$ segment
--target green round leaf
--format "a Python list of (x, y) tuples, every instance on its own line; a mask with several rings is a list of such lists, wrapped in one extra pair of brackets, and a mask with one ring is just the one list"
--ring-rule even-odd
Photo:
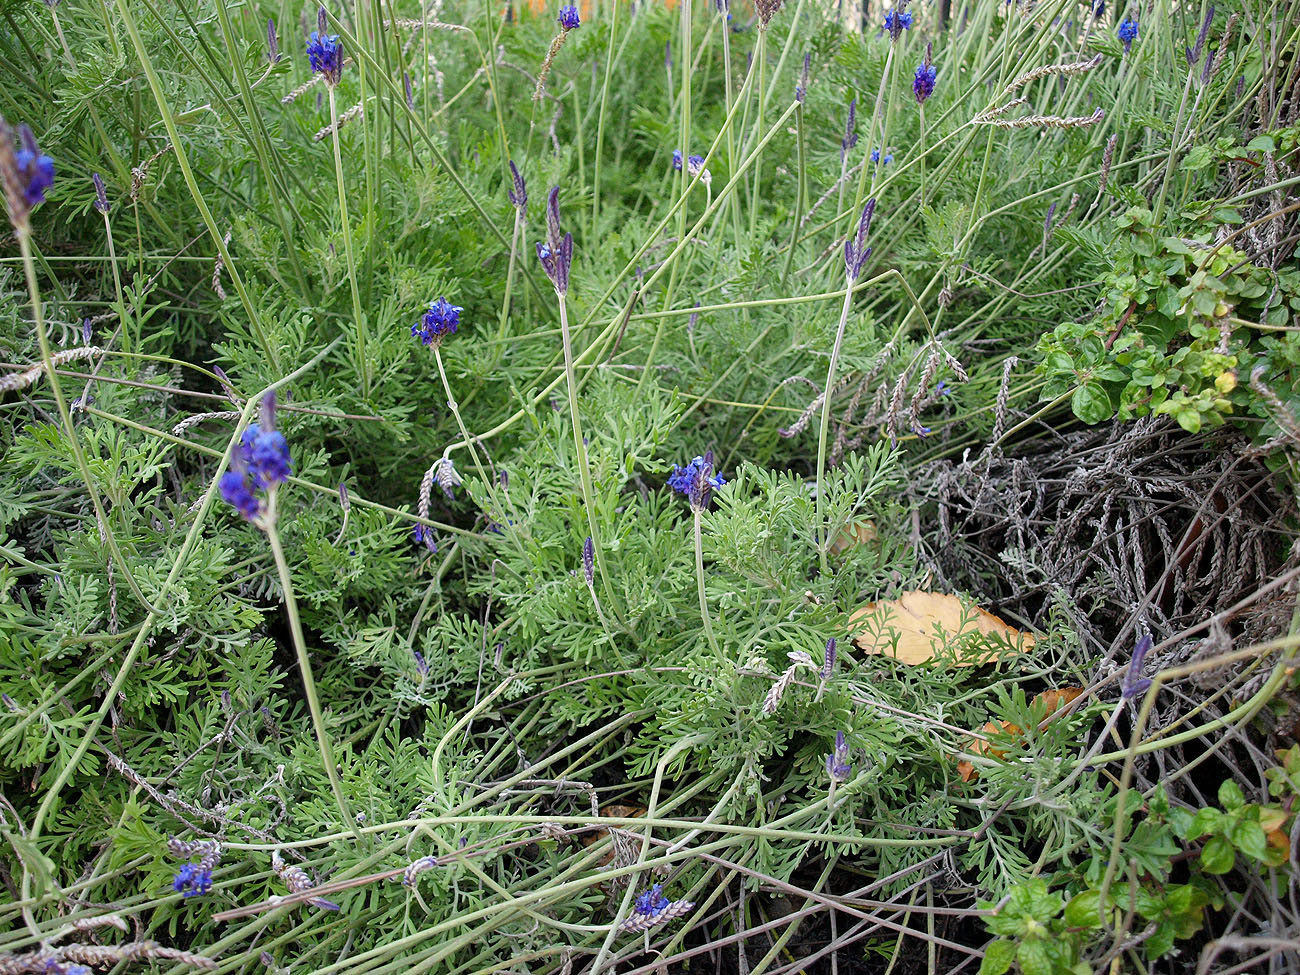
[(1113, 414), (1113, 409), (1108, 392), (1099, 383), (1091, 382), (1083, 385), (1076, 390), (1071, 401), (1072, 410), (1079, 419), (1091, 425), (1100, 423), (1111, 418)]

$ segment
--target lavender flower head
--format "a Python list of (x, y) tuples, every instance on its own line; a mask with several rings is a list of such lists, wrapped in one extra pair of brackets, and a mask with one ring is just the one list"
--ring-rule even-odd
[(1129, 666), (1121, 685), (1121, 698), (1128, 700), (1140, 696), (1151, 686), (1152, 681), (1141, 676), (1145, 657), (1152, 647), (1152, 638), (1148, 635), (1144, 635), (1138, 642), (1130, 659)]
[(274, 64), (278, 62), (280, 58), (277, 30), (273, 19), (268, 19), (267, 31), (268, 51), (268, 60), (270, 64)]
[(913, 22), (913, 16), (905, 10), (907, 0), (899, 0), (898, 5), (887, 14), (884, 19), (884, 30), (890, 34), (891, 43), (897, 43), (904, 30), (910, 30)]
[(850, 281), (856, 281), (873, 249), (865, 244), (874, 214), (876, 200), (872, 196), (864, 207), (855, 239), (845, 241), (845, 252), (846, 272)]
[(595, 569), (594, 560), (594, 543), (591, 536), (587, 536), (584, 542), (582, 553), (582, 558), (584, 574), (586, 582), (589, 587), (593, 586)]
[(516, 208), (521, 217), (525, 215), (527, 202), (526, 184), (513, 159), (509, 163), (513, 184), (513, 188), (508, 191), (508, 197), (510, 201)]
[(938, 69), (931, 63), (932, 51), (932, 43), (927, 43), (926, 53), (923, 63), (917, 67), (913, 84), (914, 94), (919, 105), (923, 105), (926, 100), (933, 94)]
[(640, 894), (635, 900), (634, 909), (637, 914), (648, 916), (652, 916), (664, 910), (671, 902), (662, 893), (662, 884), (655, 884), (648, 890)]
[(704, 511), (708, 508), (713, 490), (719, 489), (726, 484), (726, 480), (719, 474), (713, 473), (713, 454), (711, 450), (704, 455), (696, 457), (685, 467), (675, 465), (668, 479), (668, 484), (671, 489), (687, 497), (693, 511)]
[(30, 128), (26, 124), (19, 126), (16, 135), (0, 117), (0, 171), (11, 223), (19, 232), (25, 232), (29, 226), (29, 216), (32, 208), (45, 200), (46, 194), (53, 184), (55, 173), (52, 157), (42, 153)]
[(173, 881), (173, 889), (185, 898), (189, 898), (203, 895), (209, 891), (212, 883), (211, 870), (202, 868), (190, 863), (183, 863)]
[(682, 170), (683, 160), (683, 152), (679, 149), (674, 149), (672, 154), (673, 168), (676, 172)]
[[(882, 159), (880, 149), (873, 149), (870, 154), (870, 158), (873, 163), (879, 163)], [(883, 164), (888, 165), (894, 161), (894, 157), (892, 153), (886, 152), (883, 158)]]
[(311, 33), (307, 47), (307, 51), (312, 71), (321, 74), (329, 86), (334, 87), (339, 83), (343, 65), (343, 51), (339, 35), (327, 33), (327, 18), (325, 8), (321, 6), (318, 13), (318, 30)]
[(839, 784), (848, 780), (852, 767), (848, 764), (849, 748), (844, 733), (840, 731), (836, 733), (834, 751), (826, 756), (826, 768), (833, 784)]
[(238, 511), (245, 520), (253, 522), (266, 512), (265, 502), (258, 494), (269, 495), (280, 484), (285, 482), (293, 472), (287, 439), (274, 428), (275, 397), (272, 391), (263, 401), (261, 422), (250, 424), (232, 450), (229, 468), (222, 476), (218, 485), (221, 496)]
[(1119, 26), (1117, 32), (1117, 36), (1123, 45), (1125, 54), (1130, 53), (1133, 42), (1137, 39), (1139, 31), (1139, 22), (1126, 16)]
[(567, 31), (577, 29), (580, 25), (580, 19), (579, 12), (576, 6), (572, 5), (566, 5), (559, 11), (558, 21), (562, 30)]
[(544, 243), (538, 242), (536, 246), (538, 257), (557, 294), (562, 296), (567, 295), (572, 257), (572, 234), (567, 232), (561, 236), (560, 220), (558, 200), (559, 186), (554, 186), (548, 195), (547, 212), (548, 240)]
[(809, 81), (810, 61), (810, 53), (805, 53), (803, 68), (800, 81), (796, 87), (795, 94), (796, 100), (802, 105), (805, 100)]
[(841, 161), (843, 166), (845, 157), (848, 151), (856, 146), (858, 142), (858, 135), (855, 130), (856, 118), (856, 97), (849, 104), (845, 135), (841, 141)]
[(411, 326), (411, 336), (419, 338), (424, 345), (440, 343), (442, 338), (457, 331), (463, 307), (451, 305), (444, 297), (440, 297), (431, 303), (429, 308), (418, 322)]

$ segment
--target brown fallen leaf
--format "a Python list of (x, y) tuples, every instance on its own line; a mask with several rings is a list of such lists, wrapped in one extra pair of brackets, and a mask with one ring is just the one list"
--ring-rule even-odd
[(956, 660), (956, 666), (972, 666), (994, 662), (1004, 656), (1032, 650), (1035, 640), (1032, 634), (1014, 629), (996, 616), (953, 595), (910, 590), (895, 600), (870, 603), (856, 610), (849, 618), (855, 644), (866, 653), (889, 656), (905, 664), (918, 665), (930, 662), (945, 646), (958, 645), (977, 640), (986, 646), (990, 641), (1002, 645), (961, 656)]
[[(645, 807), (619, 804), (610, 804), (600, 808), (600, 816), (605, 817), (620, 818), (624, 819), (641, 817), (645, 815), (647, 811)], [(600, 828), (584, 835), (581, 841), (585, 848), (604, 839), (608, 834), (608, 829)], [(614, 858), (616, 852), (612, 849), (600, 859), (600, 867), (608, 866)]]
[(837, 556), (849, 548), (874, 542), (878, 536), (875, 522), (869, 519), (848, 524), (832, 542), (829, 552), (832, 556)]
[[(999, 760), (1005, 758), (1005, 751), (996, 747), (987, 739), (1000, 734), (1015, 736), (1024, 733), (1021, 728), (1005, 720), (986, 722), (980, 730), (982, 738), (971, 737), (966, 740), (964, 751), (977, 755), (988, 755)], [(1062, 709), (1084, 693), (1081, 687), (1065, 687), (1049, 689), (1038, 694), (1031, 702), (1031, 707), (1040, 702), (1045, 705), (1046, 716), (1042, 724), (1046, 725), (1058, 715)], [(957, 768), (959, 776), (964, 783), (978, 779), (978, 774), (972, 762), (963, 759), (958, 761)]]

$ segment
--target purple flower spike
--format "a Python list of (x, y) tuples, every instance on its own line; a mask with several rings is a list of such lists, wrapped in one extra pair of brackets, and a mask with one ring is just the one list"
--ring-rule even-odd
[(559, 296), (567, 295), (572, 257), (572, 233), (564, 233), (561, 237), (561, 231), (558, 199), (559, 187), (555, 185), (548, 195), (547, 212), (548, 240), (544, 243), (538, 242), (536, 246), (538, 258)]
[(1138, 642), (1132, 654), (1127, 672), (1121, 686), (1121, 695), (1123, 699), (1133, 699), (1144, 693), (1152, 684), (1151, 679), (1141, 677), (1145, 657), (1152, 647), (1152, 638), (1148, 635), (1144, 635)]
[(849, 105), (845, 135), (841, 141), (841, 162), (843, 166), (847, 152), (858, 144), (858, 135), (855, 130), (856, 118), (856, 99), (852, 99)]
[(527, 202), (526, 184), (513, 159), (509, 163), (514, 189), (508, 190), (508, 198), (518, 211), (521, 217), (525, 215)]
[(411, 336), (419, 338), (424, 346), (441, 342), (442, 338), (457, 331), (463, 307), (451, 305), (444, 297), (440, 297), (431, 303), (429, 308), (418, 322), (411, 327)]
[(268, 18), (267, 30), (268, 52), (268, 59), (269, 63), (274, 64), (278, 62), (280, 57), (277, 32), (274, 20)]
[(926, 55), (923, 62), (916, 70), (913, 86), (914, 94), (918, 104), (923, 104), (933, 93), (937, 75), (937, 68), (931, 63), (932, 51), (932, 43), (927, 43)]
[(1133, 42), (1137, 39), (1139, 31), (1139, 22), (1126, 16), (1117, 29), (1117, 36), (1123, 46), (1125, 54), (1130, 53)]
[(97, 172), (92, 174), (92, 182), (96, 193), (95, 206), (96, 210), (102, 214), (108, 214), (110, 207), (104, 182), (100, 174)]
[(592, 537), (588, 536), (584, 542), (582, 554), (583, 568), (586, 582), (589, 587), (593, 586), (594, 582), (595, 565), (594, 560), (594, 545)]
[(802, 105), (805, 100), (809, 82), (810, 62), (810, 53), (805, 53), (803, 68), (799, 84), (796, 87), (795, 95), (798, 102)]
[(191, 863), (184, 863), (180, 868), (173, 881), (173, 889), (185, 898), (203, 895), (210, 890), (212, 882), (211, 870), (201, 868)]
[(707, 451), (705, 455), (695, 457), (689, 464), (684, 467), (675, 465), (668, 479), (668, 484), (671, 489), (687, 497), (693, 510), (704, 511), (709, 507), (712, 492), (724, 486), (727, 482), (722, 476), (713, 472), (713, 451)]
[(884, 23), (884, 30), (890, 34), (891, 43), (897, 43), (904, 30), (910, 30), (913, 22), (913, 16), (905, 11), (908, 0), (899, 0), (898, 5), (885, 16)]
[(827, 640), (824, 655), (824, 664), (820, 676), (822, 680), (828, 680), (833, 674), (837, 656), (837, 642), (836, 638), (832, 637)]
[(325, 9), (322, 5), (318, 11), (318, 30), (311, 33), (307, 47), (307, 51), (312, 71), (323, 75), (327, 84), (333, 87), (339, 83), (343, 65), (343, 51), (339, 35), (327, 33), (328, 22)]
[(865, 244), (876, 206), (876, 201), (874, 197), (868, 200), (863, 210), (855, 240), (846, 241), (845, 247), (846, 272), (850, 281), (856, 281), (873, 249)]

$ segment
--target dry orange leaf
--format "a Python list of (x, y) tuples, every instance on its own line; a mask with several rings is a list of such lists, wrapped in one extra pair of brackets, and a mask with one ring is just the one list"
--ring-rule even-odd
[(991, 613), (960, 600), (956, 595), (911, 590), (895, 600), (870, 603), (856, 610), (849, 618), (856, 645), (867, 653), (889, 656), (905, 664), (918, 665), (930, 662), (943, 647), (982, 637), (985, 644), (990, 639), (1004, 646), (966, 655), (957, 660), (957, 666), (971, 666), (993, 662), (1012, 653), (1032, 650), (1035, 640), (1032, 634), (1015, 629)]
[(832, 544), (829, 551), (831, 555), (837, 556), (849, 548), (874, 542), (878, 536), (874, 521), (868, 519), (852, 523), (842, 530)]
[[(1021, 728), (1004, 720), (986, 722), (980, 730), (984, 738), (967, 738), (964, 750), (975, 755), (988, 755), (999, 760), (1005, 757), (1005, 751), (995, 747), (986, 739), (998, 734), (1017, 735), (1024, 733)], [(1030, 704), (1041, 702), (1045, 705), (1047, 714), (1043, 724), (1049, 723), (1066, 706), (1083, 694), (1083, 689), (1075, 687), (1049, 689), (1037, 695)], [(972, 762), (960, 759), (957, 766), (958, 773), (963, 782), (973, 781), (979, 776)]]

